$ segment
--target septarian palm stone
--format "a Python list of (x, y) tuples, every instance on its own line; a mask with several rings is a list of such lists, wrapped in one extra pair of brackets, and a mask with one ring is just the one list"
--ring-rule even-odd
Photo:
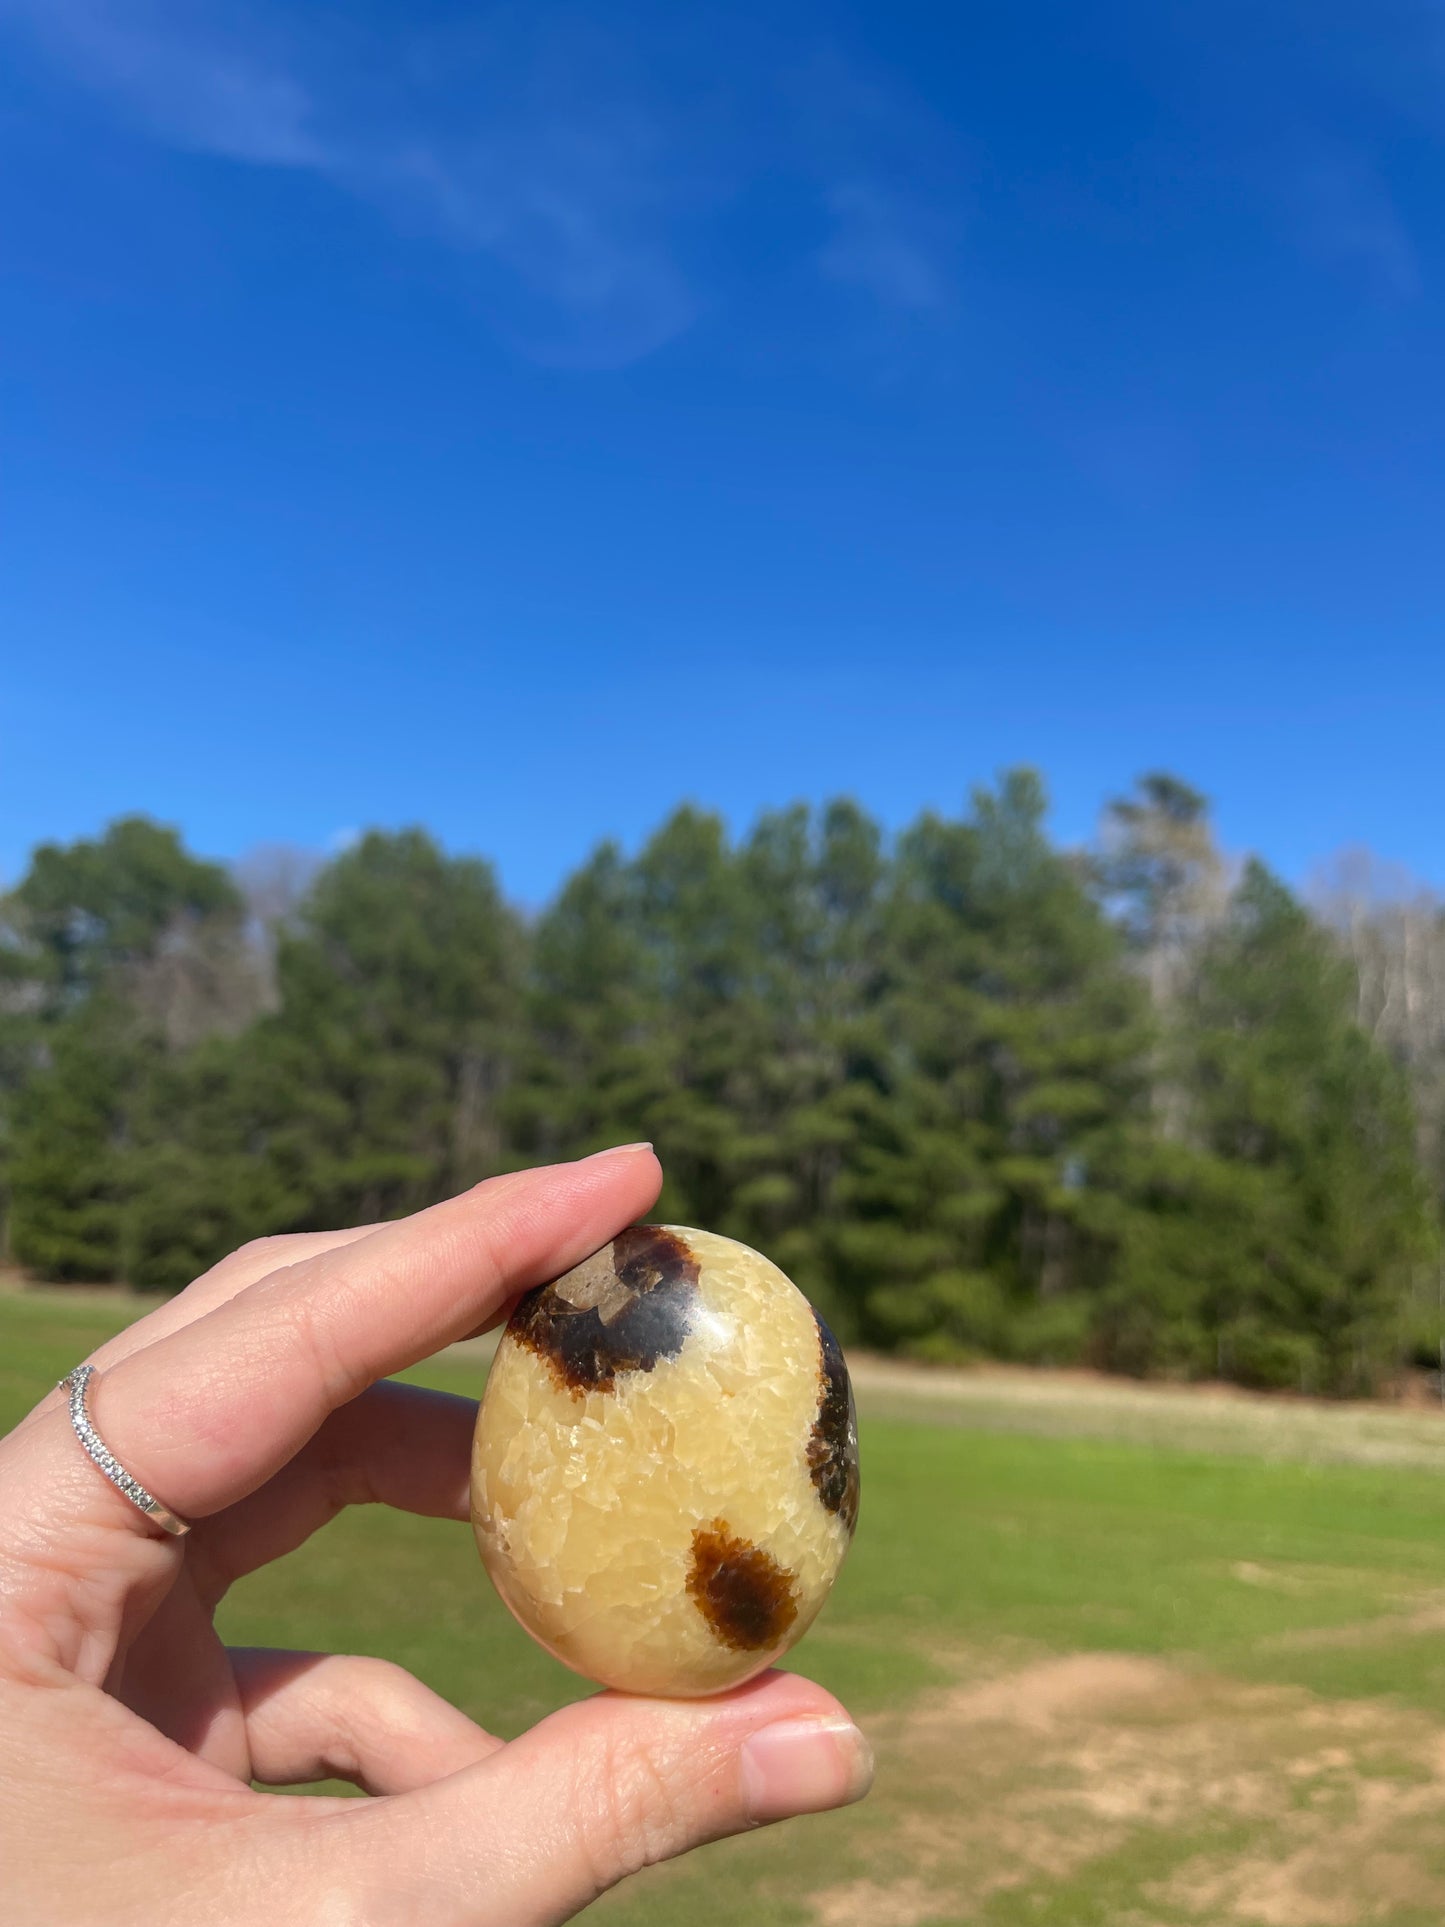
[(691, 1698), (735, 1686), (771, 1664), (807, 1630), (826, 1599), (856, 1527), (859, 1488), (856, 1419), (846, 1365), (835, 1337), (782, 1272), (757, 1252), (716, 1234), (676, 1227), (634, 1226), (569, 1273), (521, 1299), (498, 1346), (476, 1427), (472, 1475), (472, 1518), (482, 1558), (505, 1603), (531, 1636), (573, 1670), (620, 1690)]

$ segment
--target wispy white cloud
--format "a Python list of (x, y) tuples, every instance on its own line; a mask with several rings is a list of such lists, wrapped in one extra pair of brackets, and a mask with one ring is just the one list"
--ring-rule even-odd
[[(524, 353), (545, 361), (589, 365), (624, 363), (651, 352), (686, 329), (705, 303), (694, 258), (719, 252), (696, 244), (728, 192), (779, 175), (815, 201), (821, 237), (811, 256), (823, 286), (844, 286), (891, 315), (944, 312), (952, 295), (954, 231), (913, 177), (928, 165), (909, 146), (910, 120), (872, 76), (863, 78), (836, 57), (794, 60), (792, 90), (741, 55), (720, 90), (715, 72), (674, 85), (573, 15), (496, 11), (443, 43), (414, 28), (403, 44), (372, 46), (361, 104), (345, 85), (355, 74), (315, 39), (325, 22), (222, 0), (0, 0), (0, 29), (23, 35), (65, 80), (94, 94), (118, 118), (165, 144), (243, 163), (307, 171), (383, 210), (394, 222), (487, 263), (494, 323)], [(689, 116), (689, 102), (732, 91), (732, 114)]]
[(1314, 139), (1298, 145), (1277, 173), (1277, 193), (1282, 213), (1300, 249), (1323, 265), (1359, 274), (1377, 295), (1397, 301), (1417, 295), (1421, 286), (1420, 265), (1416, 246), (1380, 174), (1363, 153)]
[(296, 167), (325, 166), (327, 152), (312, 131), (312, 100), (294, 77), (244, 45), (213, 16), (201, 21), (193, 7), (186, 12), (148, 0), (0, 0), (0, 23), (19, 27), (76, 82), (107, 100), (125, 116), (159, 138), (181, 147), (250, 163)]
[(833, 225), (832, 234), (818, 254), (819, 266), (829, 278), (855, 287), (889, 307), (917, 313), (945, 308), (952, 294), (951, 259), (953, 240), (942, 220), (933, 211), (901, 199), (878, 182), (864, 177), (839, 182), (829, 189), (826, 198)]
[(337, 177), (387, 208), (402, 224), (430, 232), (461, 250), (489, 256), (514, 284), (500, 327), (536, 360), (601, 365), (633, 361), (679, 334), (693, 319), (699, 303), (670, 251), (670, 210), (658, 206), (650, 174), (637, 161), (640, 131), (617, 126), (615, 118), (606, 128), (545, 119), (526, 126), (500, 124), (449, 142), (417, 140), (387, 153), (361, 153), (336, 166)]
[(923, 101), (848, 60), (832, 45), (815, 53), (803, 88), (806, 163), (815, 171), (827, 229), (813, 260), (824, 281), (866, 299), (887, 322), (947, 318), (957, 307), (960, 247), (968, 196), (960, 142)]

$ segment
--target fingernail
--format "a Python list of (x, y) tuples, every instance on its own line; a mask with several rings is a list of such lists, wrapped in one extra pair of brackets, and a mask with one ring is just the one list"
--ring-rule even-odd
[(750, 1736), (741, 1749), (743, 1795), (748, 1816), (759, 1825), (797, 1814), (822, 1811), (861, 1800), (873, 1781), (872, 1748), (857, 1727), (845, 1719), (827, 1720), (791, 1720), (768, 1726)]
[(639, 1142), (609, 1147), (589, 1155), (584, 1161), (590, 1161), (653, 1148), (651, 1141), (639, 1141)]

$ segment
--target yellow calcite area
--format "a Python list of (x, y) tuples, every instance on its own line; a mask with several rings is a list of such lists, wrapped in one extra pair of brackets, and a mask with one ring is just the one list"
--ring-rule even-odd
[[(608, 1385), (578, 1386), (514, 1319), (499, 1345), (476, 1426), (472, 1479), (473, 1523), (482, 1558), (504, 1601), (526, 1630), (565, 1665), (599, 1682), (631, 1692), (689, 1697), (714, 1693), (761, 1672), (804, 1633), (824, 1603), (850, 1541), (853, 1512), (828, 1509), (809, 1463), (820, 1406), (820, 1330), (807, 1300), (773, 1263), (737, 1242), (702, 1231), (665, 1226), (696, 1267), (680, 1349), (643, 1369), (619, 1369)], [(607, 1249), (554, 1288), (598, 1316), (614, 1317)], [(715, 1543), (730, 1549), (712, 1591), (699, 1549)], [(777, 1581), (776, 1597), (752, 1599), (760, 1573)]]

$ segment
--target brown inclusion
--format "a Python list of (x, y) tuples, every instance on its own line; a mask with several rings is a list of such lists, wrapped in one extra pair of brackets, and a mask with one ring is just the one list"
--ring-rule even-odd
[(851, 1535), (856, 1526), (859, 1504), (859, 1472), (856, 1415), (852, 1389), (841, 1347), (825, 1321), (814, 1311), (820, 1342), (820, 1400), (807, 1448), (810, 1476), (825, 1508), (840, 1517)]
[(652, 1370), (659, 1361), (679, 1354), (690, 1331), (700, 1266), (683, 1238), (658, 1226), (640, 1225), (624, 1230), (610, 1245), (560, 1279), (527, 1293), (517, 1305), (507, 1328), (510, 1335), (545, 1361), (559, 1383), (578, 1397), (589, 1391), (611, 1391), (619, 1373)]
[(759, 1651), (779, 1645), (796, 1619), (798, 1609), (793, 1576), (765, 1551), (731, 1534), (725, 1522), (719, 1519), (694, 1531), (687, 1589), (720, 1644), (737, 1651)]

